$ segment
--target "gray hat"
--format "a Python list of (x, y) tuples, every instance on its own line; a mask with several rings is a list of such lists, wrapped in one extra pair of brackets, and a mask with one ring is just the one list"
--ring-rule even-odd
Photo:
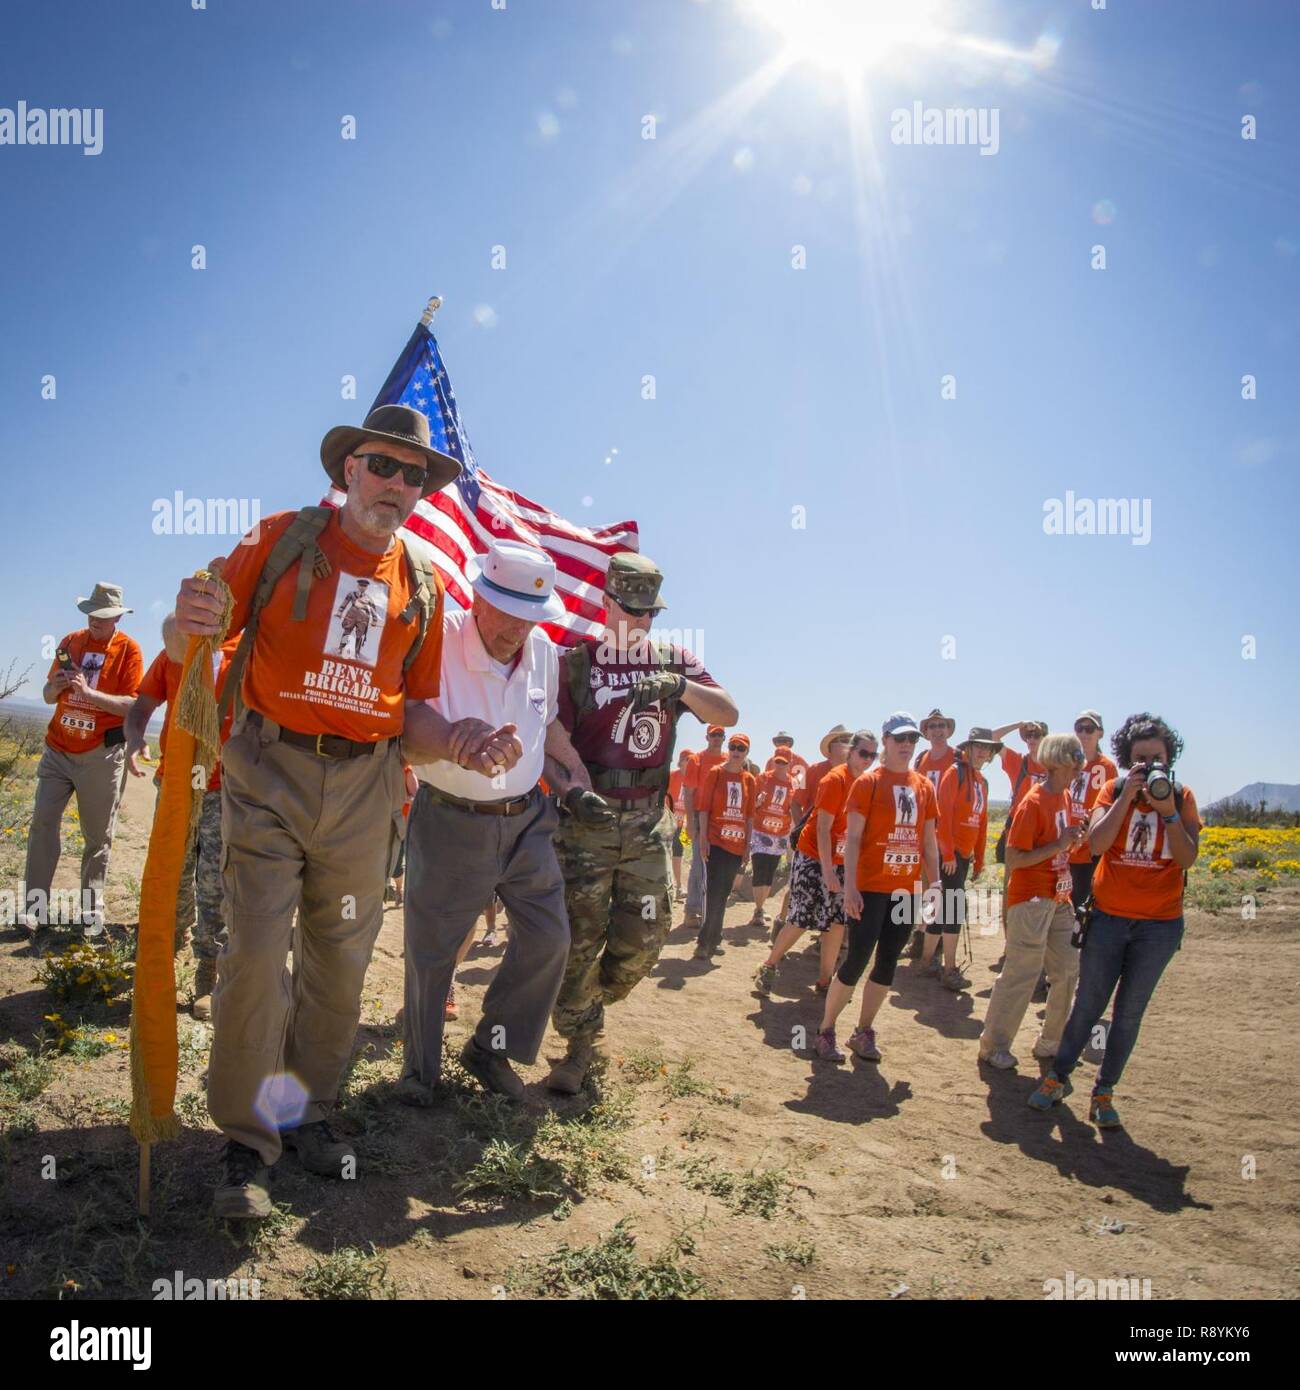
[(967, 737), (957, 745), (959, 751), (965, 752), (972, 745), (979, 745), (989, 747), (995, 755), (1002, 750), (1003, 746), (1002, 742), (995, 739), (991, 729), (977, 726), (972, 726)]
[(774, 745), (782, 741), (786, 742), (792, 746), (794, 741), (794, 736), (787, 731), (780, 730), (773, 737), (772, 741)]
[(424, 455), (427, 471), (427, 497), (455, 480), (461, 472), (461, 464), (450, 456), (432, 447), (428, 417), (418, 410), (404, 405), (382, 405), (371, 411), (362, 427), (343, 425), (332, 428), (323, 438), (320, 450), (322, 465), (336, 487), (346, 492), (343, 461), (368, 439), (384, 440), (418, 450)]
[(662, 574), (658, 567), (647, 557), (633, 550), (616, 553), (610, 560), (605, 581), (605, 593), (623, 608), (660, 611), (667, 606), (660, 595)]
[(1104, 731), (1104, 726), (1101, 715), (1097, 711), (1085, 709), (1075, 716), (1074, 723), (1076, 724), (1083, 720), (1089, 720), (1097, 725), (1099, 731)]
[(123, 592), (121, 586), (101, 581), (96, 584), (90, 596), (79, 598), (76, 607), (87, 616), (98, 619), (114, 619), (135, 610), (122, 606)]

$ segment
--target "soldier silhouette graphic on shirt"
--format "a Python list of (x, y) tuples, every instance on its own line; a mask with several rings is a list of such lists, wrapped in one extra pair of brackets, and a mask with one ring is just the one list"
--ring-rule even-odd
[(917, 810), (916, 801), (911, 788), (907, 786), (900, 786), (895, 788), (896, 812), (896, 825), (911, 825), (916, 823)]
[(353, 588), (346, 593), (334, 617), (341, 620), (341, 634), (337, 650), (338, 655), (346, 655), (348, 644), (352, 643), (352, 658), (359, 660), (369, 660), (364, 652), (371, 625), (382, 626), (383, 612), (379, 591), (372, 591), (371, 580), (358, 577)]

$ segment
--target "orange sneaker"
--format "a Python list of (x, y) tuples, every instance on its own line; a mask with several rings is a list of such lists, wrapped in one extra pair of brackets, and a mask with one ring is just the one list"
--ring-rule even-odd
[(445, 1005), (444, 1016), (446, 1020), (454, 1020), (458, 1018), (458, 1009), (455, 996), (454, 983), (449, 991)]

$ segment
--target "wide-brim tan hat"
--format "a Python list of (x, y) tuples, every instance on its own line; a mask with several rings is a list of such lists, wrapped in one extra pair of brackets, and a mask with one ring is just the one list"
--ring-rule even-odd
[(90, 617), (98, 619), (113, 619), (135, 610), (123, 605), (123, 591), (121, 586), (99, 581), (94, 587), (90, 596), (79, 598), (76, 606), (83, 613)]
[(411, 407), (399, 405), (384, 405), (370, 412), (362, 427), (343, 425), (332, 428), (323, 438), (320, 450), (321, 462), (332, 483), (343, 492), (347, 490), (343, 468), (344, 460), (367, 440), (388, 441), (418, 450), (425, 457), (428, 475), (424, 496), (432, 495), (455, 480), (461, 473), (461, 463), (432, 446), (428, 418), (421, 412)]
[(938, 720), (945, 722), (948, 728), (948, 736), (951, 737), (955, 734), (956, 722), (954, 718), (944, 715), (938, 707), (930, 711), (920, 722), (920, 728), (923, 733), (927, 725), (932, 722)]
[(1003, 749), (1003, 743), (999, 740), (995, 739), (991, 729), (977, 726), (971, 728), (967, 737), (957, 745), (959, 751), (964, 752), (972, 745), (989, 747), (995, 755)]
[(830, 745), (837, 740), (845, 738), (852, 738), (852, 731), (848, 729), (842, 724), (838, 724), (825, 734), (820, 742), (819, 747), (823, 758), (828, 759), (830, 755)]

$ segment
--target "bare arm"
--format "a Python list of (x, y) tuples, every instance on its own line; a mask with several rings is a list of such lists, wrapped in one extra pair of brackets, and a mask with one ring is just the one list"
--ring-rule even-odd
[(683, 703), (704, 722), (729, 727), (734, 726), (739, 719), (738, 707), (725, 689), (714, 686), (707, 686), (687, 678), (685, 690), (680, 698)]
[(557, 717), (548, 725), (545, 740), (545, 774), (548, 782), (561, 797), (573, 786), (592, 791), (589, 773), (573, 746), (568, 734)]
[(940, 882), (940, 864), (939, 849), (935, 821), (931, 820), (926, 823), (924, 837), (923, 856), (926, 884), (931, 887)]
[(522, 752), (514, 725), (508, 724), (497, 730), (480, 720), (467, 718), (451, 723), (424, 701), (407, 701), (405, 705), (405, 722), (402, 740), (405, 760), (415, 765), (436, 761), (447, 761), (487, 777), (495, 775), (498, 769), (508, 769), (514, 766)]
[(161, 702), (155, 698), (141, 693), (134, 700), (124, 722), (128, 770), (132, 775), (145, 776), (144, 770), (138, 767), (136, 758), (143, 756), (147, 759), (146, 729), (150, 719)]
[(844, 883), (844, 906), (846, 918), (860, 918), (863, 905), (861, 892), (857, 886), (856, 868), (860, 857), (862, 839), (867, 819), (860, 813), (851, 811), (847, 816)]
[[(820, 810), (816, 812), (817, 818), (816, 834), (818, 849), (818, 856), (821, 864), (824, 881), (829, 885), (834, 885), (833, 847), (831, 839), (834, 816), (828, 811)], [(846, 863), (848, 858), (846, 851)]]

